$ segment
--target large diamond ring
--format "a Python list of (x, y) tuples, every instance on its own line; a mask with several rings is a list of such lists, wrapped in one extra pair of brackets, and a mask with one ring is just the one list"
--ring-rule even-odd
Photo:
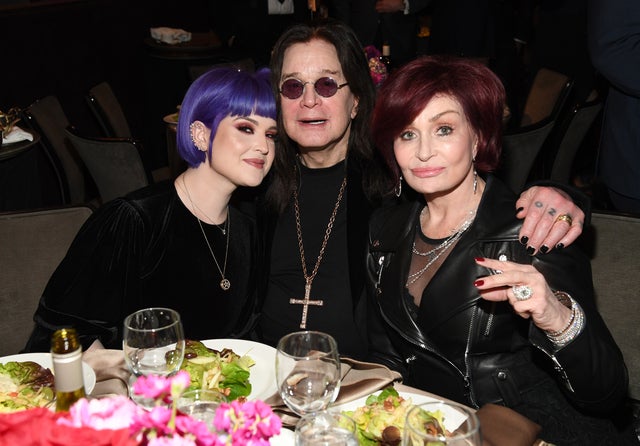
[(524, 285), (517, 285), (512, 288), (515, 298), (519, 301), (523, 301), (528, 299), (532, 297), (533, 293), (532, 289), (528, 286)]
[(563, 221), (569, 224), (570, 227), (572, 224), (572, 217), (568, 214), (562, 214), (557, 217), (556, 221)]

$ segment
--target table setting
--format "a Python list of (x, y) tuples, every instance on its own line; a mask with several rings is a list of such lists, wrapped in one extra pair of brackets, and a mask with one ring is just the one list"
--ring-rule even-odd
[[(85, 444), (86, 437), (97, 445), (264, 445), (283, 446), (344, 445), (348, 446), (385, 444), (402, 445), (426, 444), (487, 446), (505, 444), (528, 446), (546, 444), (536, 440), (540, 427), (506, 407), (489, 405), (476, 410), (401, 383), (401, 375), (382, 365), (341, 357), (335, 340), (326, 333), (306, 331), (292, 333), (282, 338), (276, 348), (253, 341), (237, 339), (213, 339), (197, 341), (185, 339), (179, 314), (167, 308), (147, 308), (129, 315), (123, 325), (123, 350), (106, 349), (97, 341), (82, 354), (83, 377), (87, 397), (76, 402), (68, 412), (55, 412), (49, 407), (35, 407), (0, 415), (0, 438), (20, 438), (24, 445)], [(0, 373), (4, 364), (14, 361), (35, 361), (45, 368), (52, 366), (49, 352), (0, 357)], [(218, 369), (206, 369), (217, 360), (222, 361)], [(65, 439), (63, 443), (51, 441), (57, 435)]]

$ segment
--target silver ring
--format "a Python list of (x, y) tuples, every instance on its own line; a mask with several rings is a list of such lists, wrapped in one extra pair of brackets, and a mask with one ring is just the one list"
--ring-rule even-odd
[(532, 297), (533, 293), (532, 289), (529, 286), (523, 285), (512, 286), (513, 293), (515, 297), (518, 301), (523, 301), (528, 299)]

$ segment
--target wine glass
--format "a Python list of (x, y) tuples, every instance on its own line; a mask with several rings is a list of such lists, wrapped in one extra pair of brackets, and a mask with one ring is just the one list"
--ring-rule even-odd
[[(417, 405), (411, 408), (406, 415), (403, 435), (402, 446), (432, 445), (449, 446), (482, 446), (480, 431), (480, 422), (473, 409), (457, 403), (448, 401), (433, 401)], [(442, 421), (444, 432), (439, 432), (434, 426), (438, 424), (432, 422), (432, 416)]]
[(298, 415), (314, 413), (325, 410), (337, 397), (340, 385), (341, 376), (339, 355), (336, 341), (333, 337), (325, 333), (314, 331), (302, 331), (288, 334), (278, 341), (276, 356), (276, 384), (281, 397), (285, 404)]
[[(130, 385), (140, 376), (154, 375), (169, 376), (178, 372), (184, 359), (185, 341), (180, 315), (174, 310), (166, 308), (146, 308), (135, 312), (126, 317), (124, 322), (123, 347), (125, 361), (133, 374)], [(132, 394), (131, 398), (144, 405), (143, 401)]]
[(356, 424), (354, 420), (341, 412), (322, 411), (317, 413), (309, 414), (302, 417), (296, 425), (295, 430), (295, 442), (296, 446), (358, 446), (358, 441), (356, 435)]

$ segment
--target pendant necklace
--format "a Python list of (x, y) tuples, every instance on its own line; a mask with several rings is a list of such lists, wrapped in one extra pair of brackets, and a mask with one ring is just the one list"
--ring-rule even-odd
[(345, 176), (340, 187), (336, 203), (329, 220), (319, 254), (310, 276), (307, 271), (300, 219), (300, 215), (297, 186), (293, 192), (294, 206), (296, 225), (297, 236), (302, 268), (305, 281), (305, 292), (304, 299), (300, 299), (290, 298), (289, 304), (301, 304), (303, 307), (300, 328), (305, 330), (306, 326), (309, 305), (323, 306), (323, 300), (311, 300), (311, 286), (314, 279), (317, 274), (325, 249), (333, 227), (339, 206), (340, 205), (347, 182), (347, 178)]
[[(225, 277), (227, 262), (229, 245), (230, 227), (230, 213), (227, 205), (227, 218), (224, 229), (218, 227), (220, 226), (213, 224), (222, 230), (223, 235), (226, 235), (226, 240), (225, 255), (223, 267), (221, 269), (219, 264), (199, 218), (195, 216), (205, 241), (222, 279), (219, 284), (221, 289), (225, 291), (229, 290), (231, 285), (229, 280)], [(185, 175), (182, 175), (182, 182), (188, 198), (193, 208), (197, 208), (204, 215), (208, 218), (210, 218), (205, 214), (196, 206), (191, 197), (185, 181)]]

